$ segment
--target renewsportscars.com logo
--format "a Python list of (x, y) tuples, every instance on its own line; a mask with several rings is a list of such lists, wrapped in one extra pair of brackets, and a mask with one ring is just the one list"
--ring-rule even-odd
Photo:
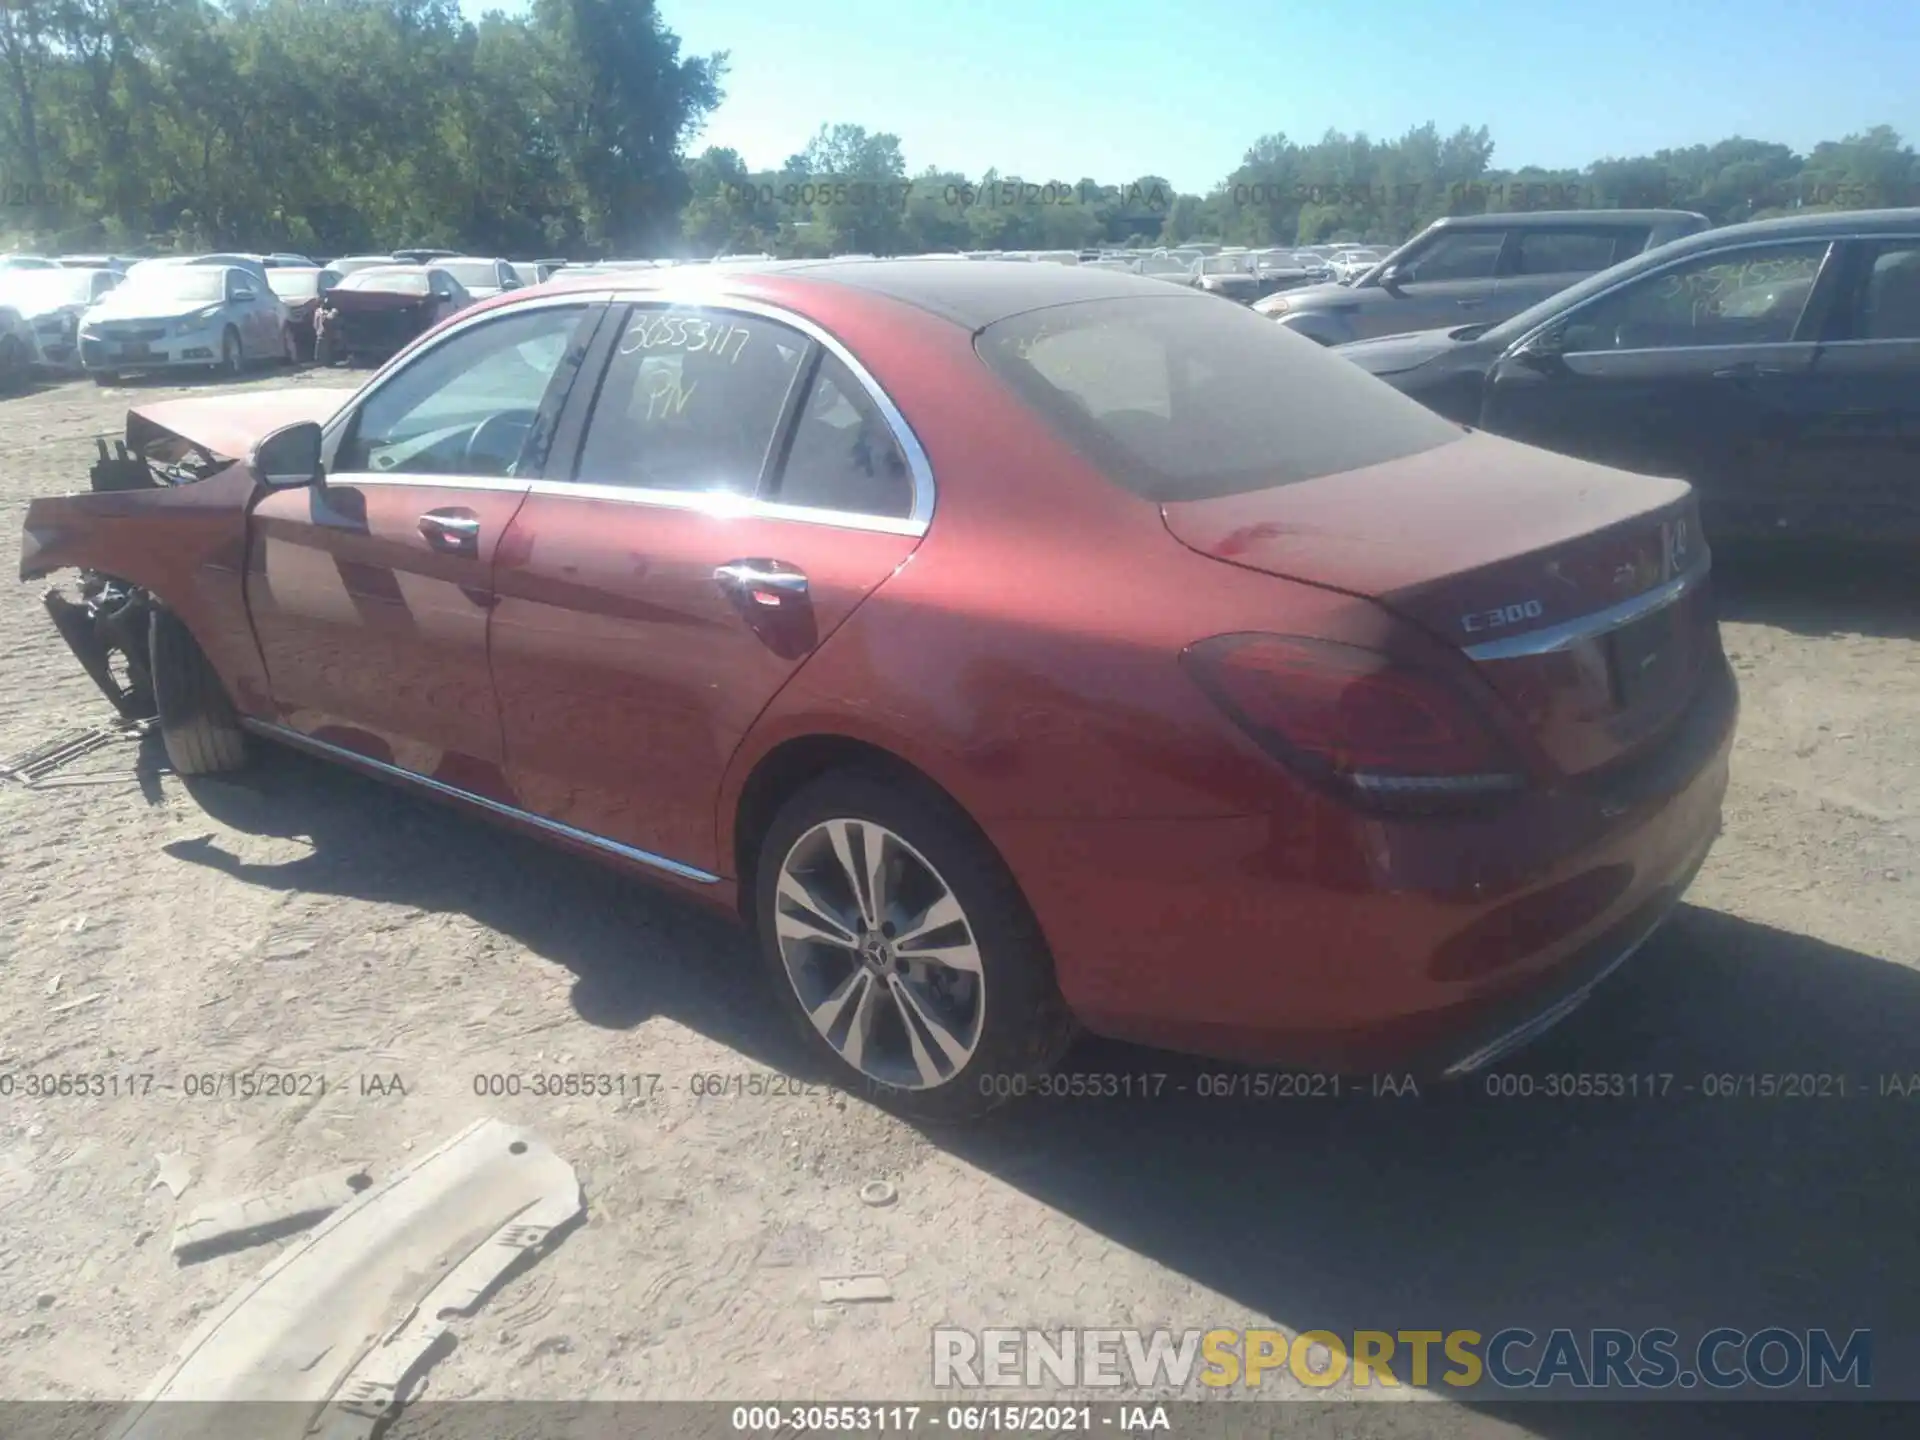
[(1191, 1382), (1210, 1389), (1258, 1389), (1265, 1383), (1373, 1391), (1433, 1385), (1529, 1392), (1764, 1389), (1869, 1390), (1872, 1384), (1872, 1332), (1855, 1329), (1839, 1340), (1828, 1330), (1771, 1327), (1749, 1332), (1734, 1328), (1711, 1329), (1689, 1345), (1673, 1330), (1553, 1329), (1543, 1335), (1527, 1329), (1356, 1331), (1344, 1336), (1324, 1329), (1291, 1334), (1277, 1329), (1154, 1330), (1088, 1329), (1041, 1330), (937, 1328), (932, 1334), (932, 1384), (941, 1388), (1185, 1390)]

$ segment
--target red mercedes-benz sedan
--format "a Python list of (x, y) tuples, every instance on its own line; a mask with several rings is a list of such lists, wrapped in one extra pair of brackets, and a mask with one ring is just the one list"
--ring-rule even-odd
[(356, 392), (275, 392), (157, 403), (129, 417), (130, 455), (95, 467), (95, 494), (38, 500), (27, 516), (22, 575), (84, 566), (83, 601), (49, 600), (66, 636), (125, 711), (154, 710), (182, 774), (242, 764), (247, 733), (310, 749), (631, 867), (749, 920), (782, 1003), (847, 1084), (934, 1118), (981, 1110), (1057, 1059), (1075, 1028), (1238, 1060), (1323, 1070), (1460, 1075), (1488, 1064), (1566, 1014), (1667, 916), (1716, 837), (1738, 700), (1709, 599), (1708, 559), (1687, 485), (1610, 470), (1462, 429), (1262, 316), (1145, 278), (1048, 265), (851, 260), (564, 279), (472, 307), (418, 340)]

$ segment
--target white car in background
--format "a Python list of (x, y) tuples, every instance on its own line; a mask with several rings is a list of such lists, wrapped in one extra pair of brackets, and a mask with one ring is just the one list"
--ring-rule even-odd
[(98, 384), (112, 384), (123, 374), (183, 367), (209, 367), (237, 376), (248, 364), (291, 360), (293, 341), (282, 302), (265, 283), (264, 275), (233, 265), (183, 263), (135, 267), (121, 284), (85, 313), (79, 331), (82, 365)]
[(19, 313), (31, 329), (36, 349), (35, 363), (62, 372), (80, 370), (78, 331), (83, 314), (122, 282), (118, 272), (104, 268), (85, 269), (61, 267), (47, 269), (23, 268), (0, 272), (0, 303)]
[(463, 256), (433, 260), (434, 267), (445, 271), (458, 281), (473, 301), (489, 299), (507, 291), (521, 288), (523, 283), (513, 264), (505, 259)]

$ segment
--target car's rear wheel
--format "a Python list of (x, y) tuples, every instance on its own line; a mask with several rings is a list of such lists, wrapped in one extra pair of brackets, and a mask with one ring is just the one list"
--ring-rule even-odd
[(840, 1083), (897, 1112), (929, 1120), (970, 1119), (1023, 1091), (1026, 1079), (1056, 1063), (1074, 1032), (1040, 930), (1010, 874), (982, 836), (943, 796), (907, 780), (865, 771), (840, 771), (814, 781), (792, 797), (777, 815), (762, 843), (755, 908), (762, 951), (783, 1005), (812, 1049), (824, 1057)]
[(248, 758), (245, 732), (213, 666), (186, 627), (172, 612), (155, 606), (149, 628), (150, 662), (154, 698), (168, 759), (176, 773), (188, 777), (242, 769)]
[(104, 387), (118, 384), (121, 378), (118, 372), (96, 370), (90, 372), (92, 380), (96, 385)]
[(294, 329), (291, 325), (283, 326), (283, 362), (290, 367), (298, 364), (300, 359), (299, 345)]
[(241, 374), (243, 366), (243, 352), (239, 335), (237, 331), (230, 327), (223, 333), (221, 358), (219, 368), (223, 376), (236, 377)]

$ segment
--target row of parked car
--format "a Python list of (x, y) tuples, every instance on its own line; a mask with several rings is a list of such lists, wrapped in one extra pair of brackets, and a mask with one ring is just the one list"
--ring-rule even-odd
[(109, 255), (0, 257), (0, 383), (34, 372), (85, 373), (105, 385), (131, 373), (190, 367), (214, 367), (235, 373), (257, 363), (352, 360), (390, 354), (408, 340), (474, 301), (547, 279), (563, 260), (517, 262), (440, 250), (401, 250), (382, 255), (351, 255), (322, 262), (292, 253), (227, 253), (134, 260)]

